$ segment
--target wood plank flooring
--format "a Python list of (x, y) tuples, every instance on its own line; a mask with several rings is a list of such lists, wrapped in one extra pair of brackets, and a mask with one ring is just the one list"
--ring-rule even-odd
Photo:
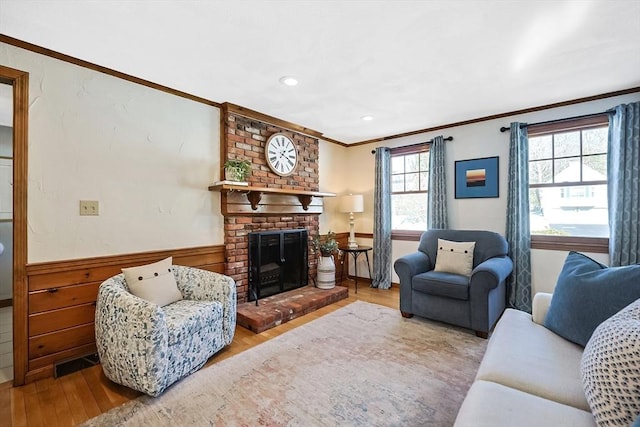
[[(137, 397), (140, 393), (113, 383), (104, 376), (101, 367), (97, 365), (56, 379), (50, 378), (31, 383), (21, 387), (12, 387), (10, 382), (0, 384), (0, 425), (9, 427), (36, 426), (73, 426)], [(394, 286), (391, 290), (373, 289), (361, 284), (358, 288), (358, 294), (354, 294), (354, 282), (345, 280), (344, 284), (349, 284), (349, 297), (272, 329), (257, 334), (238, 326), (232, 344), (215, 355), (207, 362), (207, 366), (240, 353), (252, 347), (358, 300), (375, 303), (397, 309), (399, 305), (399, 288)]]

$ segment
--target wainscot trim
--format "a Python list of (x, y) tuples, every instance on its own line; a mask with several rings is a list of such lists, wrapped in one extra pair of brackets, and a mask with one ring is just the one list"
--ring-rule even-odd
[(29, 334), (23, 345), (27, 370), (25, 377), (26, 383), (53, 376), (55, 363), (91, 354), (96, 352), (94, 332), (94, 314), (98, 287), (106, 279), (120, 273), (122, 268), (152, 263), (172, 255), (174, 264), (194, 267), (216, 272), (225, 273), (224, 244), (198, 247), (161, 250), (138, 253), (35, 263), (26, 265), (28, 297), (25, 318), (29, 325)]

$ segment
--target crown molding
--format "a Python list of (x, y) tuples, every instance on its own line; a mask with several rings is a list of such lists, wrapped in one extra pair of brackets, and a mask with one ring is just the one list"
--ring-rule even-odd
[(249, 118), (253, 118), (263, 121), (317, 138), (332, 143), (348, 148), (362, 145), (379, 143), (389, 140), (461, 126), (528, 113), (566, 106), (623, 95), (640, 92), (640, 87), (629, 88), (581, 98), (495, 114), (478, 118), (445, 124), (366, 140), (348, 144), (338, 140), (327, 137), (321, 132), (256, 111), (248, 108), (227, 102), (221, 103), (200, 97), (105, 67), (46, 48), (5, 35), (0, 33), (0, 42), (4, 43), (96, 71), (171, 94), (222, 109), (224, 104), (229, 111)]
[(116, 70), (93, 63), (40, 46), (2, 34), (0, 34), (0, 42), (4, 43), (26, 50), (92, 70), (125, 80), (177, 96), (215, 107), (220, 108), (220, 103), (194, 95), (156, 83), (127, 74)]
[(386, 136), (353, 143), (348, 145), (350, 147), (381, 142), (402, 137), (406, 137), (429, 132), (478, 123), (512, 116), (522, 114), (540, 111), (593, 101), (623, 95), (640, 92), (640, 86), (605, 93), (561, 102), (554, 103), (507, 112), (447, 124)]

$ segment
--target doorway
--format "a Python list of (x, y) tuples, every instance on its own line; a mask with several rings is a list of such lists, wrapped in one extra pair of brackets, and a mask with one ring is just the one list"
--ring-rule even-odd
[[(12, 178), (12, 241), (8, 244), (11, 249), (12, 261), (12, 286), (11, 297), (12, 311), (13, 379), (13, 386), (24, 385), (26, 377), (28, 356), (27, 325), (28, 303), (27, 298), (28, 294), (26, 277), (27, 249), (27, 166), (29, 94), (28, 96), (29, 76), (26, 72), (0, 65), (0, 86), (9, 85), (11, 89), (11, 99), (12, 111), (11, 130), (12, 150), (11, 154)], [(8, 247), (3, 243), (5, 254)]]
[(0, 82), (0, 383), (13, 380), (13, 86)]

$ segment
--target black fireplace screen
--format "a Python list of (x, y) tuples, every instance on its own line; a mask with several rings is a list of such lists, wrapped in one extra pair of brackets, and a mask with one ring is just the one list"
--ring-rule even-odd
[(303, 229), (283, 230), (264, 232), (253, 232), (249, 234), (249, 301), (255, 300), (307, 285), (308, 281), (308, 261), (307, 230)]

